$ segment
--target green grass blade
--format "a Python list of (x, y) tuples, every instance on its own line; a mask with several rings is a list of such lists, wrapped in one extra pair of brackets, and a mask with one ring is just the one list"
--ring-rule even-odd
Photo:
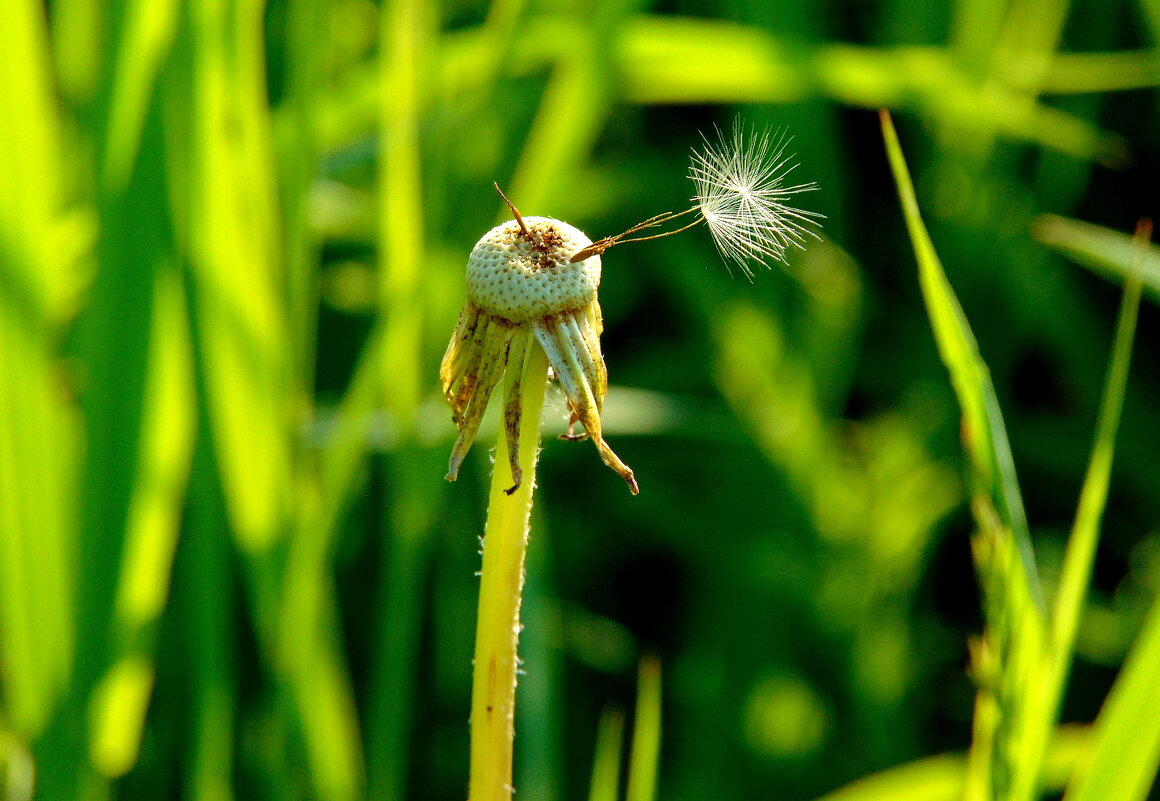
[(1050, 701), (1050, 688), (1041, 680), (1046, 640), (1046, 611), (1011, 453), (992, 383), (964, 314), (942, 268), (919, 211), (911, 180), (888, 112), (880, 112), (885, 145), (919, 266), (920, 283), (938, 348), (962, 408), (962, 434), (970, 465), (972, 508), (978, 527), (973, 543), (974, 555), (982, 586), (986, 627), (972, 660), (980, 684), (972, 750), (969, 758), (967, 796), (972, 799), (990, 797), (1029, 801), (1036, 792), (1055, 707)]
[[(294, 713), (313, 794), (322, 799), (345, 801), (361, 793), (363, 764), (346, 667), (336, 640), (333, 590), (326, 574), (330, 552), (324, 539), (296, 537), (284, 576), (280, 572), (281, 554), (273, 548), (291, 529), (291, 519), (310, 520), (316, 499), (305, 460), (295, 460), (295, 382), (304, 380), (292, 362), (295, 337), (288, 329), (287, 276), (281, 266), (282, 232), (278, 224), (270, 111), (267, 104), (262, 2), (199, 0), (186, 4), (178, 83), (169, 90), (172, 171), (184, 193), (174, 197), (193, 276), (194, 322), (209, 423), (230, 524), (244, 557), (252, 592), (253, 616), (263, 651), (278, 660), (273, 679)], [(284, 621), (291, 612), (302, 612), (301, 630), (293, 631)], [(288, 585), (296, 592), (282, 595)]]
[(90, 710), (90, 751), (95, 768), (108, 777), (122, 776), (135, 765), (139, 753), (146, 709), (154, 683), (153, 655), (156, 623), (165, 607), (193, 450), (195, 418), (191, 345), (181, 283), (173, 266), (160, 270), (154, 289), (154, 310), (136, 479), (129, 508), (115, 608), (113, 641), (117, 644), (113, 664), (96, 685)]
[(69, 676), (75, 646), (72, 596), (75, 532), (74, 501), (79, 432), (68, 401), (62, 394), (62, 374), (57, 359), (59, 308), (56, 293), (72, 265), (53, 250), (62, 192), (58, 128), (42, 4), (24, 0), (5, 5), (0, 21), (0, 167), (4, 188), (0, 195), (0, 696), (5, 724), (26, 743), (43, 729)]
[[(1068, 793), (1067, 799), (1116, 798), (1125, 801), (1144, 799), (1160, 765), (1160, 707), (1156, 705), (1155, 688), (1160, 685), (1160, 604), (1156, 604), (1133, 652), (1123, 670), (1096, 725), (1096, 740), (1091, 763), (1081, 770)], [(1115, 437), (1122, 408), (1142, 285), (1138, 268), (1127, 276), (1093, 450), (1063, 568), (1055, 611), (1056, 665), (1060, 687), (1064, 682), (1097, 543), (1100, 522), (1106, 503)], [(1147, 246), (1147, 235), (1137, 230), (1137, 268)]]
[(1080, 768), (1064, 796), (1065, 801), (1142, 801), (1147, 798), (1160, 766), (1160, 706), (1157, 702), (1157, 689), (1160, 685), (1160, 602), (1154, 602), (1151, 612), (1096, 722), (1089, 760)]
[[(1118, 319), (1107, 378), (1087, 473), (1082, 488), (1077, 513), (1068, 543), (1053, 610), (1052, 629), (1054, 649), (1053, 658), (1058, 697), (1064, 683), (1074, 643), (1076, 631), (1093, 565), (1101, 520), (1107, 500), (1115, 441), (1124, 399), (1142, 286), (1139, 270), (1131, 274), (1126, 282)], [(1147, 244), (1146, 239), (1139, 238), (1137, 252), (1142, 255)]]
[(656, 798), (661, 738), (661, 670), (659, 660), (654, 657), (646, 657), (640, 663), (637, 702), (635, 710), (633, 731), (627, 781), (626, 801), (652, 801)]
[(168, 87), (173, 164), (171, 170), (183, 183), (177, 211), (193, 272), (196, 303), (194, 324), (203, 358), (211, 423), (231, 521), (241, 545), (251, 554), (263, 551), (285, 532), (290, 494), (289, 414), (287, 337), (279, 257), (268, 109), (266, 105), (261, 34), (261, 4), (252, 0), (238, 0), (235, 8), (209, 0), (195, 0), (186, 8), (189, 56), (187, 84)]
[(1043, 215), (1036, 220), (1032, 228), (1032, 235), (1045, 245), (1065, 255), (1109, 280), (1121, 281), (1134, 270), (1138, 270), (1144, 289), (1153, 301), (1160, 301), (1160, 247), (1150, 244), (1143, 248), (1134, 243), (1131, 236), (1089, 223), (1052, 215)]
[(129, 0), (118, 20), (121, 24), (116, 43), (110, 93), (107, 128), (104, 134), (103, 177), (106, 187), (122, 188), (135, 158), (156, 77), (173, 38), (178, 18), (179, 3), (174, 0)]
[(637, 103), (796, 102), (820, 95), (856, 106), (908, 108), (936, 120), (985, 135), (992, 131), (1084, 159), (1108, 162), (1122, 161), (1126, 144), (1117, 136), (1100, 130), (1085, 120), (1028, 97), (1025, 91), (996, 80), (984, 90), (978, 79), (964, 72), (954, 53), (947, 49), (909, 47), (877, 48), (827, 43), (805, 56), (797, 46), (757, 29), (721, 21), (641, 16), (625, 27), (619, 50), (619, 67), (627, 96)]
[[(968, 761), (960, 754), (942, 754), (914, 761), (885, 770), (855, 781), (821, 797), (816, 801), (960, 801), (963, 797)], [(1091, 732), (1085, 727), (1067, 727), (1058, 730), (1047, 755), (1044, 767), (1044, 788), (1051, 793), (1061, 790), (1073, 774), (1078, 761), (1091, 741)]]
[(620, 768), (624, 726), (624, 716), (621, 710), (614, 708), (608, 708), (603, 712), (598, 726), (597, 737), (588, 801), (617, 801), (619, 792)]
[(192, 457), (196, 411), (193, 381), (193, 356), (182, 284), (172, 264), (161, 271), (154, 289), (154, 329), (151, 336), (139, 468), (128, 517), (124, 560), (116, 600), (117, 619), (130, 629), (140, 628), (158, 619), (166, 603), (173, 550), (176, 546)]
[[(594, 6), (591, 16), (579, 30), (577, 39), (557, 55), (551, 79), (545, 91), (533, 126), (530, 132), (508, 194), (525, 213), (536, 214), (560, 204), (562, 188), (574, 184), (610, 109), (610, 100), (613, 90), (606, 64), (616, 57), (610, 45), (625, 24), (624, 15), (635, 0), (604, 0)], [(507, 219), (506, 210), (500, 215)]]
[(1042, 77), (1041, 91), (1048, 94), (1095, 93), (1154, 87), (1160, 84), (1160, 65), (1153, 51), (1119, 51), (1099, 53), (1077, 53), (1055, 54)]
[(933, 244), (922, 220), (910, 176), (889, 115), (882, 111), (881, 120), (887, 151), (918, 263), (921, 287), (941, 357), (949, 372), (963, 412), (963, 438), (972, 468), (975, 490), (989, 499), (1015, 540), (1022, 563), (1022, 569), (1030, 594), (1042, 612), (1043, 602), (1021, 495), (1016, 478), (1013, 459), (991, 380), (967, 321), (942, 268)]
[(412, 0), (392, 0), (383, 8), (381, 35), (384, 49), (381, 55), (381, 78), (385, 91), (381, 108), (379, 166), (379, 244), (381, 263), (379, 291), (380, 309), (389, 311), (384, 330), (384, 341), (381, 367), (387, 408), (398, 415), (400, 424), (409, 429), (422, 394), (421, 350), (423, 313), (421, 276), (424, 260), (425, 229), (420, 147), (420, 101), (424, 85), (422, 76), (427, 65), (427, 22), (422, 3)]

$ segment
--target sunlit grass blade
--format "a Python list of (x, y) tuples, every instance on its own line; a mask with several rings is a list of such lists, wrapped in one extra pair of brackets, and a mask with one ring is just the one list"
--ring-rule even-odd
[(888, 155), (919, 267), (920, 282), (939, 352), (948, 370), (963, 413), (963, 440), (971, 462), (975, 492), (984, 494), (994, 505), (1004, 525), (1010, 529), (1022, 561), (1021, 567), (1031, 595), (1041, 609), (1043, 603), (1021, 495), (1016, 478), (1013, 458), (989, 373), (979, 353), (976, 341), (944, 272), (921, 217), (908, 170), (889, 114), (881, 112), (881, 121)]
[(175, 212), (192, 267), (195, 301), (194, 325), (202, 358), (214, 439), (232, 524), (242, 547), (249, 553), (263, 552), (285, 533), (291, 489), (287, 335), (279, 259), (271, 146), (261, 43), (261, 4), (247, 0), (234, 9), (206, 0), (187, 5), (184, 22), (188, 35), (188, 74), (166, 91), (172, 173), (181, 181)]
[(640, 664), (636, 705), (634, 713), (633, 728), (625, 801), (653, 801), (656, 797), (659, 768), (662, 722), (661, 665), (656, 657), (645, 657)]
[(60, 403), (56, 383), (58, 377), (46, 342), (18, 325), (0, 309), (0, 560), (5, 574), (0, 586), (0, 672), (5, 718), (21, 736), (34, 736), (44, 725), (68, 677), (73, 651), (72, 587), (71, 562), (74, 522), (68, 500), (71, 480), (75, 479), (75, 424)]
[[(1141, 222), (1135, 236), (1135, 268), (1127, 275), (1093, 448), (1061, 574), (1054, 614), (1053, 680), (1059, 695), (1067, 676), (1078, 623), (1091, 574), (1102, 514), (1106, 505), (1115, 439), (1123, 403), (1142, 285), (1140, 267), (1149, 246), (1151, 222)], [(1160, 764), (1160, 707), (1156, 706), (1155, 692), (1160, 683), (1160, 604), (1156, 606), (1133, 653), (1129, 659), (1097, 724), (1094, 761), (1082, 769), (1067, 798), (1115, 798), (1127, 801), (1144, 798)]]
[(496, 83), (504, 67), (509, 61), (515, 36), (524, 17), (524, 10), (528, 4), (527, 0), (497, 0), (490, 5), (485, 23), (480, 29), (481, 40), (484, 45), (480, 52), (485, 55), (479, 66), (478, 77), (480, 79), (479, 90), (475, 100), (486, 102), (490, 99)]
[[(288, 332), (287, 277), (281, 267), (282, 232), (277, 220), (273, 149), (264, 60), (263, 3), (243, 0), (232, 6), (203, 0), (186, 4), (174, 84), (166, 94), (172, 142), (170, 169), (180, 182), (174, 208), (191, 265), (194, 319), (201, 377), (215, 456), (231, 527), (245, 559), (254, 619), (264, 655), (275, 661), (273, 676), (281, 697), (291, 704), (314, 796), (339, 801), (359, 795), (363, 781), (363, 761), (346, 668), (336, 640), (333, 590), (325, 576), (329, 551), (324, 540), (297, 537), (285, 575), (279, 571), (284, 554), (274, 550), (297, 520), (308, 519), (317, 501), (308, 459), (295, 459), (301, 397), (295, 394), (305, 371), (294, 366), (292, 350), (300, 334)], [(289, 610), (304, 612), (299, 631), (284, 624)], [(285, 579), (310, 579), (286, 595)]]
[(624, 716), (621, 710), (614, 708), (607, 708), (601, 716), (597, 731), (597, 736), (588, 801), (617, 801), (619, 794), (621, 754), (624, 726)]
[(1087, 121), (1043, 103), (996, 80), (984, 90), (979, 81), (963, 71), (951, 50), (929, 47), (871, 48), (832, 43), (818, 48), (811, 59), (803, 59), (798, 49), (760, 29), (720, 21), (665, 18), (641, 15), (624, 29), (620, 52), (620, 68), (628, 97), (638, 103), (793, 102), (821, 94), (850, 105), (869, 107), (906, 107), (937, 121), (977, 132), (996, 131), (1006, 136), (1038, 144), (1079, 158), (1114, 162), (1123, 159), (1125, 144), (1118, 136), (1101, 131)]
[(1081, 53), (1056, 53), (1042, 75), (1040, 91), (1051, 94), (1094, 93), (1153, 87), (1160, 85), (1160, 66), (1153, 52), (1149, 50)]
[(154, 683), (153, 654), (156, 624), (167, 602), (173, 556), (177, 541), (193, 449), (195, 415), (191, 345), (183, 289), (173, 265), (161, 268), (154, 289), (153, 330), (151, 334), (136, 478), (129, 507), (120, 575), (116, 595), (112, 638), (116, 642), (115, 661), (97, 685), (90, 711), (90, 752), (94, 766), (106, 776), (117, 777), (129, 771), (137, 761), (147, 705)]
[[(1116, 437), (1125, 394), (1132, 347), (1142, 288), (1139, 269), (1129, 274), (1125, 286), (1092, 450), (1073, 527), (1069, 538), (1052, 614), (1052, 670), (1057, 703), (1067, 676), (1077, 628), (1093, 566), (1101, 519), (1106, 505)], [(1141, 225), (1136, 239), (1137, 265), (1142, 260), (1151, 230), (1151, 223)]]
[(1091, 750), (1067, 790), (1064, 801), (1145, 801), (1160, 769), (1160, 709), (1157, 702), (1157, 689), (1160, 685), (1160, 601), (1156, 601), (1137, 640), (1096, 722)]
[[(968, 799), (995, 797), (1028, 801), (1036, 794), (1054, 706), (1045, 701), (1049, 693), (1041, 679), (1046, 635), (1046, 611), (1011, 452), (991, 379), (964, 314), (949, 283), (922, 220), (910, 176), (889, 114), (882, 110), (880, 116), (886, 148), (919, 267), (919, 280), (935, 339), (962, 409), (962, 437), (970, 463), (971, 505), (978, 528), (973, 543), (975, 560), (982, 587), (986, 627), (971, 660), (979, 686), (973, 745), (968, 764)], [(1050, 718), (1043, 713), (1050, 706)]]
[(176, 0), (131, 0), (124, 5), (124, 12), (115, 16), (121, 27), (114, 40), (118, 41), (113, 64), (106, 131), (103, 136), (102, 178), (107, 188), (117, 189), (122, 186), (134, 161), (157, 74), (172, 41), (178, 18), (179, 4)]
[[(857, 780), (821, 797), (816, 801), (959, 801), (963, 798), (968, 760), (961, 754), (941, 754), (906, 763)], [(1087, 727), (1069, 727), (1058, 729), (1045, 759), (1043, 775), (1043, 788), (1049, 792), (1059, 792), (1073, 774), (1078, 761), (1091, 741), (1091, 733)]]
[(425, 225), (420, 143), (420, 103), (424, 87), (422, 76), (427, 64), (427, 21), (422, 3), (412, 0), (392, 0), (383, 7), (381, 33), (384, 48), (380, 56), (381, 79), (385, 88), (381, 104), (378, 201), (379, 217), (378, 240), (381, 264), (378, 299), (382, 310), (390, 313), (385, 320), (381, 385), (387, 407), (398, 416), (400, 425), (409, 430), (422, 393), (421, 354), (423, 311), (421, 279), (424, 259)]
[(8, 731), (0, 729), (0, 775), (3, 779), (3, 787), (6, 793), (7, 801), (28, 801), (33, 798), (33, 792), (35, 785), (35, 763), (27, 747), (16, 737)]
[(102, 73), (101, 61), (105, 44), (104, 37), (96, 32), (103, 29), (102, 23), (108, 7), (102, 0), (59, 0), (53, 3), (51, 17), (52, 55), (60, 89), (63, 97), (73, 104), (80, 105), (90, 102)]
[(173, 264), (161, 269), (154, 290), (154, 326), (151, 336), (146, 389), (147, 400), (141, 422), (143, 432), (137, 481), (129, 508), (123, 566), (116, 599), (117, 619), (131, 630), (155, 621), (163, 610), (167, 596), (172, 555), (177, 542), (192, 456), (196, 410), (193, 382), (193, 361), (183, 287)]
[(564, 50), (556, 63), (519, 161), (509, 192), (515, 203), (528, 213), (539, 214), (557, 205), (566, 195), (561, 195), (561, 188), (572, 184), (599, 131), (608, 107), (607, 62), (606, 43), (612, 40), (611, 26), (615, 24), (618, 2), (597, 3), (595, 10), (574, 46)]
[(76, 518), (73, 499), (77, 474), (78, 423), (70, 413), (55, 350), (59, 340), (55, 288), (66, 281), (63, 268), (72, 267), (54, 254), (54, 229), (63, 194), (59, 147), (60, 142), (42, 4), (19, 0), (5, 6), (0, 23), (0, 171), (5, 186), (0, 194), (0, 575), (0, 696), (5, 724), (27, 747), (45, 725), (68, 679), (74, 652), (73, 572)]
[(1041, 243), (1060, 252), (1096, 273), (1111, 280), (1122, 281), (1132, 270), (1138, 270), (1144, 289), (1153, 301), (1160, 301), (1160, 246), (1149, 244), (1143, 247), (1137, 245), (1129, 235), (1089, 223), (1053, 215), (1041, 215), (1033, 224), (1032, 233)]
[(314, 647), (312, 655), (302, 654), (288, 669), (301, 727), (305, 741), (316, 797), (328, 801), (353, 801), (362, 795), (364, 768), (357, 715), (347, 666), (339, 646), (337, 611), (332, 597), (328, 595), (315, 631), (307, 632)]

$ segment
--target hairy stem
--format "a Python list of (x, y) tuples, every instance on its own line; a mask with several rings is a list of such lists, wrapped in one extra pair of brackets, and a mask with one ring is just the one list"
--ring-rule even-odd
[[(519, 464), (523, 473), (521, 484), (509, 496), (506, 491), (515, 483), (509, 463), (507, 438), (501, 430), (495, 456), (484, 542), (473, 673), (469, 801), (510, 801), (512, 794), (512, 766), (519, 615), (524, 576), (524, 562), (528, 536), (535, 468), (540, 436), (540, 424), (547, 380), (548, 359), (534, 338), (529, 338), (522, 380), (521, 422), (519, 434)], [(506, 384), (518, 380), (521, 376), (507, 375)]]

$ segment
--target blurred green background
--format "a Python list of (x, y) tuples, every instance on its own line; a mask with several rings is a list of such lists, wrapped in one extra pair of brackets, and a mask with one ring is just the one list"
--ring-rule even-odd
[[(971, 559), (957, 404), (932, 338), (874, 109), (893, 108), (931, 233), (986, 359), (1005, 415), (1045, 586), (1057, 574), (1091, 443), (1120, 289), (1045, 247), (1054, 213), (1129, 233), (1140, 216), (1155, 216), (1160, 165), (1160, 9), (1158, 0), (599, 1), (234, 0), (7, 0), (0, 11), (0, 775), (5, 799), (40, 798), (460, 799), (466, 795), (470, 662), (493, 421), (455, 484), (442, 481), (454, 432), (436, 372), (462, 302), (464, 260), (477, 238), (504, 216), (492, 180), (526, 213), (564, 218), (597, 239), (689, 202), (688, 152), (734, 119), (792, 133), (798, 179), (822, 185), (799, 201), (826, 216), (824, 240), (750, 282), (728, 274), (705, 230), (608, 252), (603, 265), (604, 350), (611, 376), (604, 431), (642, 485), (635, 498), (588, 446), (558, 441), (567, 417), (559, 391), (548, 408), (524, 603), (515, 777), (519, 799), (586, 799), (602, 710), (633, 707), (639, 658), (657, 655), (664, 678), (658, 799), (810, 799), (893, 765), (968, 747), (974, 696), (966, 645), (983, 624)], [(1062, 719), (1092, 721), (1160, 585), (1160, 357), (1153, 280), (1141, 316), (1107, 513)]]

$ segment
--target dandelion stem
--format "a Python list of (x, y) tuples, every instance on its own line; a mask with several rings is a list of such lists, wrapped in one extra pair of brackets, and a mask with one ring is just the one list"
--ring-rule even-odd
[(522, 405), (519, 438), (519, 463), (523, 473), (523, 480), (510, 496), (506, 491), (513, 486), (506, 435), (501, 432), (496, 450), (485, 531), (473, 673), (469, 801), (510, 801), (512, 794), (512, 766), (517, 653), (525, 559), (541, 419), (547, 381), (548, 359), (535, 338), (529, 338), (523, 376), (507, 375), (507, 383), (523, 378)]

